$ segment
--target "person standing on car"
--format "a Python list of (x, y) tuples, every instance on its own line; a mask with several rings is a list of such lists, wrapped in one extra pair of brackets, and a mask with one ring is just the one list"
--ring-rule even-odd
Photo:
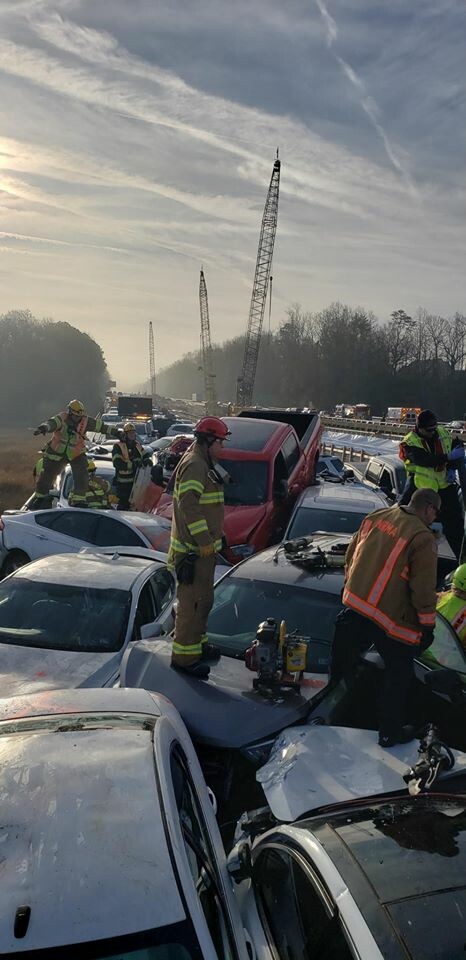
[(134, 423), (127, 422), (123, 428), (123, 437), (114, 446), (112, 452), (112, 458), (115, 471), (115, 487), (118, 498), (118, 510), (129, 510), (131, 494), (138, 467), (152, 465), (152, 457), (150, 451), (144, 451), (143, 447), (138, 440)]
[(425, 487), (415, 491), (408, 505), (390, 507), (375, 512), (366, 517), (349, 544), (346, 556), (343, 602), (346, 609), (337, 622), (332, 653), (331, 680), (346, 672), (340, 668), (343, 646), (346, 638), (350, 644), (356, 638), (362, 649), (375, 645), (385, 664), (384, 679), (380, 708), (379, 745), (387, 747), (413, 739), (414, 729), (403, 726), (410, 682), (413, 677), (413, 658), (433, 643), (436, 604), (437, 550), (434, 534), (429, 528), (434, 521), (441, 506), (440, 495), (435, 491)]
[(111, 492), (111, 486), (109, 482), (103, 478), (98, 476), (96, 470), (96, 463), (92, 460), (88, 460), (89, 486), (89, 490), (86, 497), (87, 507), (93, 509), (112, 509)]
[(118, 436), (118, 431), (98, 418), (87, 417), (82, 402), (76, 399), (70, 402), (67, 410), (40, 424), (34, 432), (34, 436), (42, 434), (53, 433), (52, 437), (43, 450), (43, 470), (37, 478), (35, 495), (28, 506), (28, 510), (45, 509), (51, 506), (50, 489), (61, 470), (69, 463), (73, 474), (73, 491), (69, 499), (69, 505), (75, 507), (86, 507), (86, 497), (89, 487), (85, 439), (87, 431), (101, 433), (107, 436)]
[(441, 499), (439, 518), (443, 525), (446, 538), (457, 559), (461, 560), (464, 529), (463, 515), (458, 495), (458, 487), (455, 481), (455, 471), (464, 467), (464, 447), (459, 437), (453, 437), (449, 431), (438, 425), (436, 415), (430, 410), (423, 410), (418, 415), (415, 428), (404, 436), (400, 444), (399, 454), (405, 465), (408, 481), (399, 502), (401, 504), (407, 503), (415, 489), (431, 489), (438, 492)]
[(206, 633), (207, 621), (213, 602), (213, 589), (216, 554), (222, 544), (224, 509), (223, 485), (227, 477), (226, 473), (216, 462), (224, 442), (230, 434), (227, 425), (220, 418), (208, 416), (199, 420), (194, 429), (195, 442), (183, 456), (177, 468), (173, 496), (173, 513), (168, 563), (175, 570), (177, 579), (177, 603), (174, 635), (172, 649), (172, 666), (202, 679), (209, 675), (209, 667), (206, 661), (216, 656), (217, 649), (208, 642)]
[(456, 632), (464, 648), (466, 649), (466, 564), (462, 564), (455, 571), (452, 578), (452, 586), (449, 591), (439, 594), (437, 605), (437, 610), (451, 625)]

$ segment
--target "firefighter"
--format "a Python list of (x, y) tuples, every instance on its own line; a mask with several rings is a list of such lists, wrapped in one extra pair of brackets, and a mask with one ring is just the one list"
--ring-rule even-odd
[(223, 485), (228, 476), (216, 461), (230, 432), (224, 421), (216, 417), (208, 416), (199, 420), (194, 429), (195, 442), (183, 456), (177, 468), (173, 497), (173, 513), (168, 563), (175, 568), (177, 580), (177, 608), (172, 653), (172, 666), (202, 679), (209, 675), (208, 660), (216, 657), (217, 651), (214, 645), (208, 643), (206, 632), (208, 616), (213, 603), (213, 590), (216, 553), (221, 548), (224, 512), (224, 498)]
[(457, 437), (453, 438), (448, 430), (438, 425), (436, 416), (431, 410), (423, 410), (418, 415), (415, 428), (404, 436), (400, 444), (399, 454), (406, 467), (408, 481), (400, 499), (400, 504), (407, 503), (415, 489), (428, 488), (439, 492), (441, 500), (439, 519), (443, 525), (446, 538), (457, 559), (461, 560), (464, 528), (462, 511), (458, 495), (458, 488), (455, 482), (455, 469), (464, 466), (464, 450), (461, 440)]
[(380, 706), (379, 744), (385, 748), (413, 739), (414, 729), (403, 725), (409, 687), (413, 674), (413, 658), (432, 644), (436, 608), (437, 548), (433, 532), (429, 528), (434, 521), (441, 504), (439, 493), (425, 487), (415, 491), (408, 505), (390, 507), (375, 512), (366, 517), (349, 545), (346, 556), (343, 603), (346, 608), (337, 621), (332, 651), (331, 680), (337, 679), (347, 671), (348, 662), (342, 667), (345, 657), (345, 642), (365, 648), (374, 645), (385, 663), (384, 682)]
[(130, 510), (130, 498), (138, 467), (152, 464), (152, 457), (150, 452), (144, 450), (138, 439), (134, 424), (129, 422), (124, 425), (123, 431), (124, 437), (115, 444), (112, 451), (112, 458), (115, 471), (115, 487), (118, 498), (118, 510)]
[(96, 465), (93, 460), (89, 460), (87, 465), (89, 477), (89, 490), (86, 497), (88, 508), (97, 509), (112, 509), (111, 490), (111, 484), (103, 478), (98, 476), (96, 470)]
[(69, 499), (69, 506), (87, 507), (86, 497), (89, 487), (85, 439), (87, 430), (113, 436), (118, 436), (118, 431), (98, 418), (87, 417), (82, 402), (76, 399), (70, 402), (67, 410), (40, 424), (34, 432), (34, 436), (42, 434), (53, 433), (52, 437), (43, 450), (43, 469), (36, 482), (36, 491), (29, 508), (33, 510), (51, 507), (50, 490), (57, 476), (68, 462), (70, 464), (73, 476), (73, 491)]
[(33, 468), (32, 475), (33, 473), (33, 478), (36, 482), (42, 473), (44, 468), (44, 460), (43, 456), (44, 450), (38, 450), (39, 456)]
[(456, 632), (464, 648), (466, 648), (466, 564), (462, 564), (455, 571), (452, 578), (452, 586), (450, 590), (439, 595), (437, 609), (450, 624)]

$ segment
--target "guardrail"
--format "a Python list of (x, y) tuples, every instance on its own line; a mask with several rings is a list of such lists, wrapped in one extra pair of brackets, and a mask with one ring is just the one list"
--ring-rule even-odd
[(322, 455), (332, 456), (333, 455), (339, 456), (344, 462), (357, 461), (364, 462), (377, 454), (373, 451), (367, 451), (359, 447), (357, 448), (347, 444), (343, 445), (340, 443), (326, 442), (322, 442), (321, 447), (321, 451)]
[[(322, 416), (321, 421), (323, 426), (329, 429), (336, 430), (342, 430), (347, 433), (359, 434), (383, 437), (403, 436), (413, 428), (414, 424), (383, 423), (378, 421), (353, 419), (326, 416)], [(459, 437), (466, 442), (466, 431), (451, 429), (445, 424), (439, 424), (450, 430), (450, 432)]]

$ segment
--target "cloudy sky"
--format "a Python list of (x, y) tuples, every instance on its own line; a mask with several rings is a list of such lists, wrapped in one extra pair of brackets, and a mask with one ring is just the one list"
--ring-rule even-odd
[(29, 307), (35, 315), (66, 320), (93, 335), (101, 343), (113, 374), (123, 388), (146, 378), (148, 321), (154, 322), (158, 366), (165, 365), (199, 344), (198, 281), (201, 264), (207, 279), (213, 339), (218, 341), (242, 332), (246, 326), (261, 216), (277, 145), (282, 161), (279, 221), (274, 260), (274, 328), (293, 301), (315, 311), (335, 300), (371, 308), (383, 320), (398, 306), (412, 313), (419, 304), (436, 313), (466, 312), (465, 252), (466, 6), (461, 0), (209, 0), (0, 0), (0, 311)]

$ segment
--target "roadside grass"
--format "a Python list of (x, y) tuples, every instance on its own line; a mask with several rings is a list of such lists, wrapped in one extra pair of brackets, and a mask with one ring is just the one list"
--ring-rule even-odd
[(35, 487), (32, 475), (33, 466), (37, 459), (43, 437), (33, 437), (32, 432), (23, 427), (15, 428), (0, 428), (0, 514), (3, 510), (20, 507), (30, 495)]

